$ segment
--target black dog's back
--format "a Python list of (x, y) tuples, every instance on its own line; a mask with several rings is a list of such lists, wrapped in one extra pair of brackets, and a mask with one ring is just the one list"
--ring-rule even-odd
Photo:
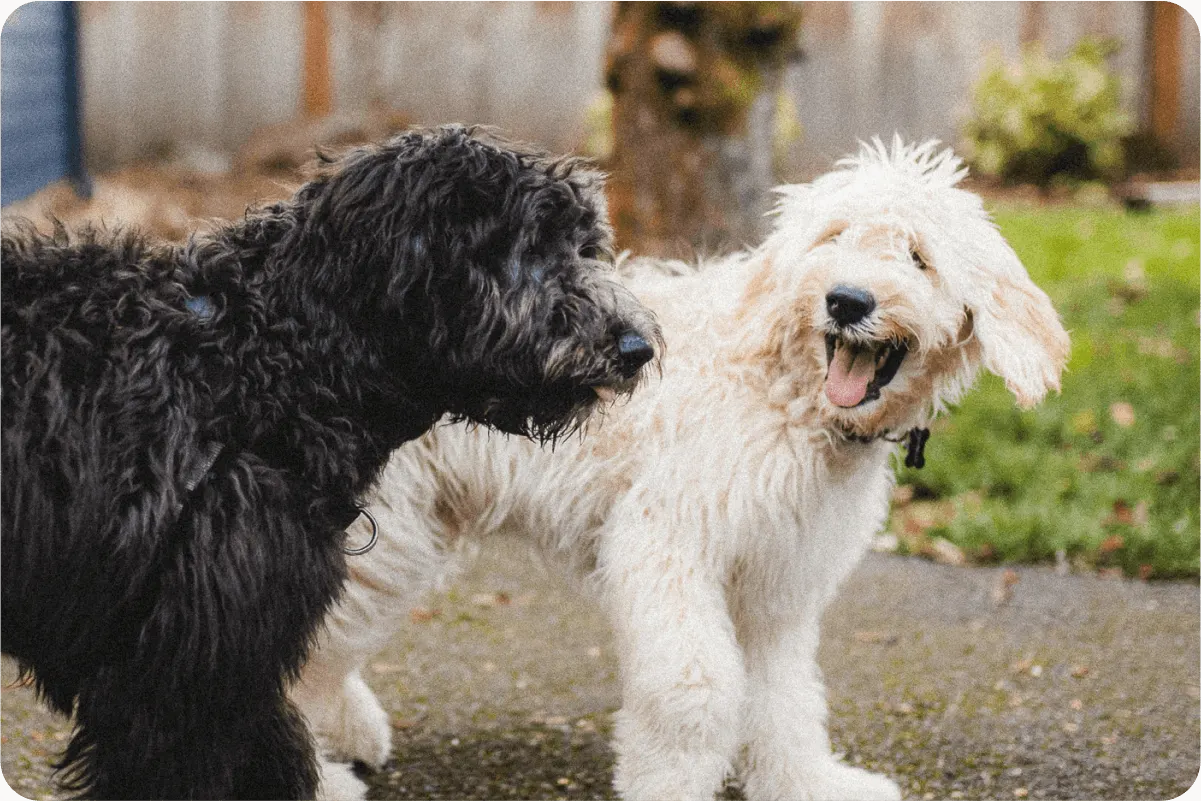
[[(184, 365), (178, 354), (189, 345), (185, 331), (195, 323), (176, 303), (183, 295), (170, 249), (150, 247), (135, 236), (86, 232), (70, 243), (63, 231), (52, 238), (21, 229), (4, 235), (0, 255), (0, 278), (3, 327), (0, 333), (0, 415), (2, 419), (3, 545), (3, 650), (38, 668), (40, 682), (54, 706), (69, 713), (78, 681), (68, 674), (95, 661), (98, 643), (92, 633), (107, 630), (125, 610), (115, 592), (134, 592), (140, 578), (125, 573), (131, 562), (105, 557), (131, 550), (155, 551), (154, 537), (177, 502), (175, 481), (161, 466), (172, 464), (171, 453), (186, 445), (195, 408), (203, 403), (175, 373)], [(150, 334), (147, 320), (159, 321)]]
[(0, 234), (0, 359), (5, 367), (0, 386), (0, 406), (5, 431), (0, 447), (0, 552), (6, 556), (0, 563), (0, 646), (36, 670), (38, 685), (57, 709), (70, 713), (82, 676), (122, 639), (136, 638), (137, 632), (114, 632), (147, 587), (147, 573), (162, 549), (162, 532), (181, 503), (178, 480), (180, 456), (196, 446), (196, 422), (208, 404), (201, 382), (185, 380), (196, 319), (183, 308), (184, 291), (171, 249), (150, 246), (135, 235), (85, 232), (71, 242), (62, 231), (52, 239), (21, 229)]

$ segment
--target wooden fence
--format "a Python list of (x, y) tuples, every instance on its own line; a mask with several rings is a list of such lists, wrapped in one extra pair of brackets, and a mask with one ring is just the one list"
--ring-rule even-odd
[[(90, 164), (102, 168), (178, 147), (229, 151), (262, 125), (283, 121), (305, 110), (354, 110), (380, 105), (401, 109), (420, 122), (466, 121), (491, 123), (556, 149), (574, 148), (582, 141), (584, 111), (600, 92), (602, 59), (612, 8), (606, 3), (160, 3), (99, 2), (80, 4), (85, 135)], [(1198, 155), (1199, 40), (1196, 21), (1171, 3), (1119, 2), (901, 3), (806, 3), (802, 37), (803, 59), (792, 68), (786, 82), (800, 113), (805, 135), (791, 155), (789, 173), (807, 176), (854, 148), (857, 139), (899, 131), (913, 137), (935, 136), (952, 143), (967, 105), (968, 89), (990, 49), (1015, 58), (1024, 43), (1041, 39), (1053, 55), (1062, 53), (1084, 34), (1117, 36), (1124, 46), (1115, 59), (1127, 106), (1192, 166)]]

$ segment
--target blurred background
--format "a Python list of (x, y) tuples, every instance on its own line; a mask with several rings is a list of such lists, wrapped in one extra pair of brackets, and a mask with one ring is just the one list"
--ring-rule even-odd
[[(1057, 172), (1116, 181), (1138, 173), (1197, 172), (1201, 89), (1197, 24), (1177, 5), (1165, 2), (805, 3), (668, 4), (629, 8), (610, 3), (320, 3), (316, 2), (78, 3), (32, 2), (14, 11), (3, 28), (3, 204), (11, 204), (61, 176), (108, 175), (153, 162), (208, 175), (295, 168), (317, 144), (336, 145), (376, 137), (409, 123), (484, 122), (554, 150), (587, 152), (611, 164), (622, 196), (626, 170), (689, 173), (688, 158), (658, 158), (663, 129), (633, 131), (631, 108), (648, 100), (653, 112), (695, 137), (727, 140), (703, 147), (687, 184), (710, 178), (704, 193), (736, 196), (735, 207), (708, 212), (708, 203), (694, 197), (656, 226), (636, 220), (617, 220), (630, 243), (645, 251), (672, 251), (681, 235), (692, 246), (738, 244), (757, 235), (767, 185), (811, 178), (872, 135), (938, 139), (962, 147), (989, 173), (1044, 184)], [(1022, 70), (1012, 88), (1027, 96), (1040, 88), (1050, 108), (1027, 109), (989, 78)], [(1022, 144), (1051, 160), (1067, 151), (1067, 164), (1022, 166)], [(625, 158), (624, 142), (632, 136), (657, 158)], [(664, 153), (688, 150), (689, 144), (675, 140)]]
[[(872, 137), (940, 138), (969, 161), (970, 179), (1036, 282), (1050, 293), (1074, 342), (1062, 394), (1025, 413), (991, 376), (933, 429), (923, 471), (898, 466), (892, 516), (875, 549), (942, 565), (872, 556), (831, 614), (833, 636), (823, 659), (831, 684), (833, 742), (852, 761), (900, 775), (910, 798), (1174, 797), (1196, 780), (1199, 754), (1197, 577), (1201, 563), (1201, 310), (1201, 217), (1198, 210), (1201, 45), (1196, 20), (1173, 2), (1027, 2), (601, 3), (34, 2), (12, 11), (0, 36), (0, 189), (3, 218), (137, 226), (170, 241), (292, 191), (317, 146), (336, 149), (418, 124), (485, 123), (550, 149), (590, 154), (610, 173), (609, 199), (620, 245), (641, 254), (691, 258), (759, 242), (776, 183), (809, 180)], [(404, 763), (372, 778), (375, 797), (605, 797), (611, 794), (606, 714), (616, 705), (615, 666), (600, 617), (501, 548), (451, 593), (414, 612), (415, 634), (373, 663), (369, 678), (393, 715)], [(29, 797), (54, 798), (45, 764), (66, 737), (66, 723), (39, 712), (29, 693), (4, 693), (3, 773)]]

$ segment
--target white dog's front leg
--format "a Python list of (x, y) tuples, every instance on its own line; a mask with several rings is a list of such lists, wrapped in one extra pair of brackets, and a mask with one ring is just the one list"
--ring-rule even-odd
[(756, 625), (748, 638), (747, 659), (748, 677), (746, 731), (747, 758), (744, 780), (749, 801), (891, 801), (902, 798), (899, 786), (886, 777), (841, 763), (832, 755), (826, 727), (827, 709), (824, 688), (816, 659), (819, 624), (816, 615), (784, 625)]
[(623, 707), (617, 715), (615, 733), (616, 766), (615, 787), (626, 801), (711, 801), (729, 769), (738, 743), (738, 724), (745, 684), (743, 665), (720, 582), (695, 557), (662, 547), (664, 538), (643, 528), (632, 536), (658, 542), (658, 548), (645, 550), (627, 540), (603, 555), (605, 592), (615, 624), (623, 678)]

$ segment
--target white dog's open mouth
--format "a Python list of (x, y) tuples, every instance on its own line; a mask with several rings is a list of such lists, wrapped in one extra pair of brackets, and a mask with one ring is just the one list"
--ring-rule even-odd
[(894, 379), (908, 351), (908, 345), (903, 341), (888, 341), (881, 343), (864, 344), (845, 341), (836, 334), (826, 334), (827, 365), (828, 369), (825, 385), (826, 396), (833, 405), (845, 408), (852, 408), (879, 398), (881, 389)]

